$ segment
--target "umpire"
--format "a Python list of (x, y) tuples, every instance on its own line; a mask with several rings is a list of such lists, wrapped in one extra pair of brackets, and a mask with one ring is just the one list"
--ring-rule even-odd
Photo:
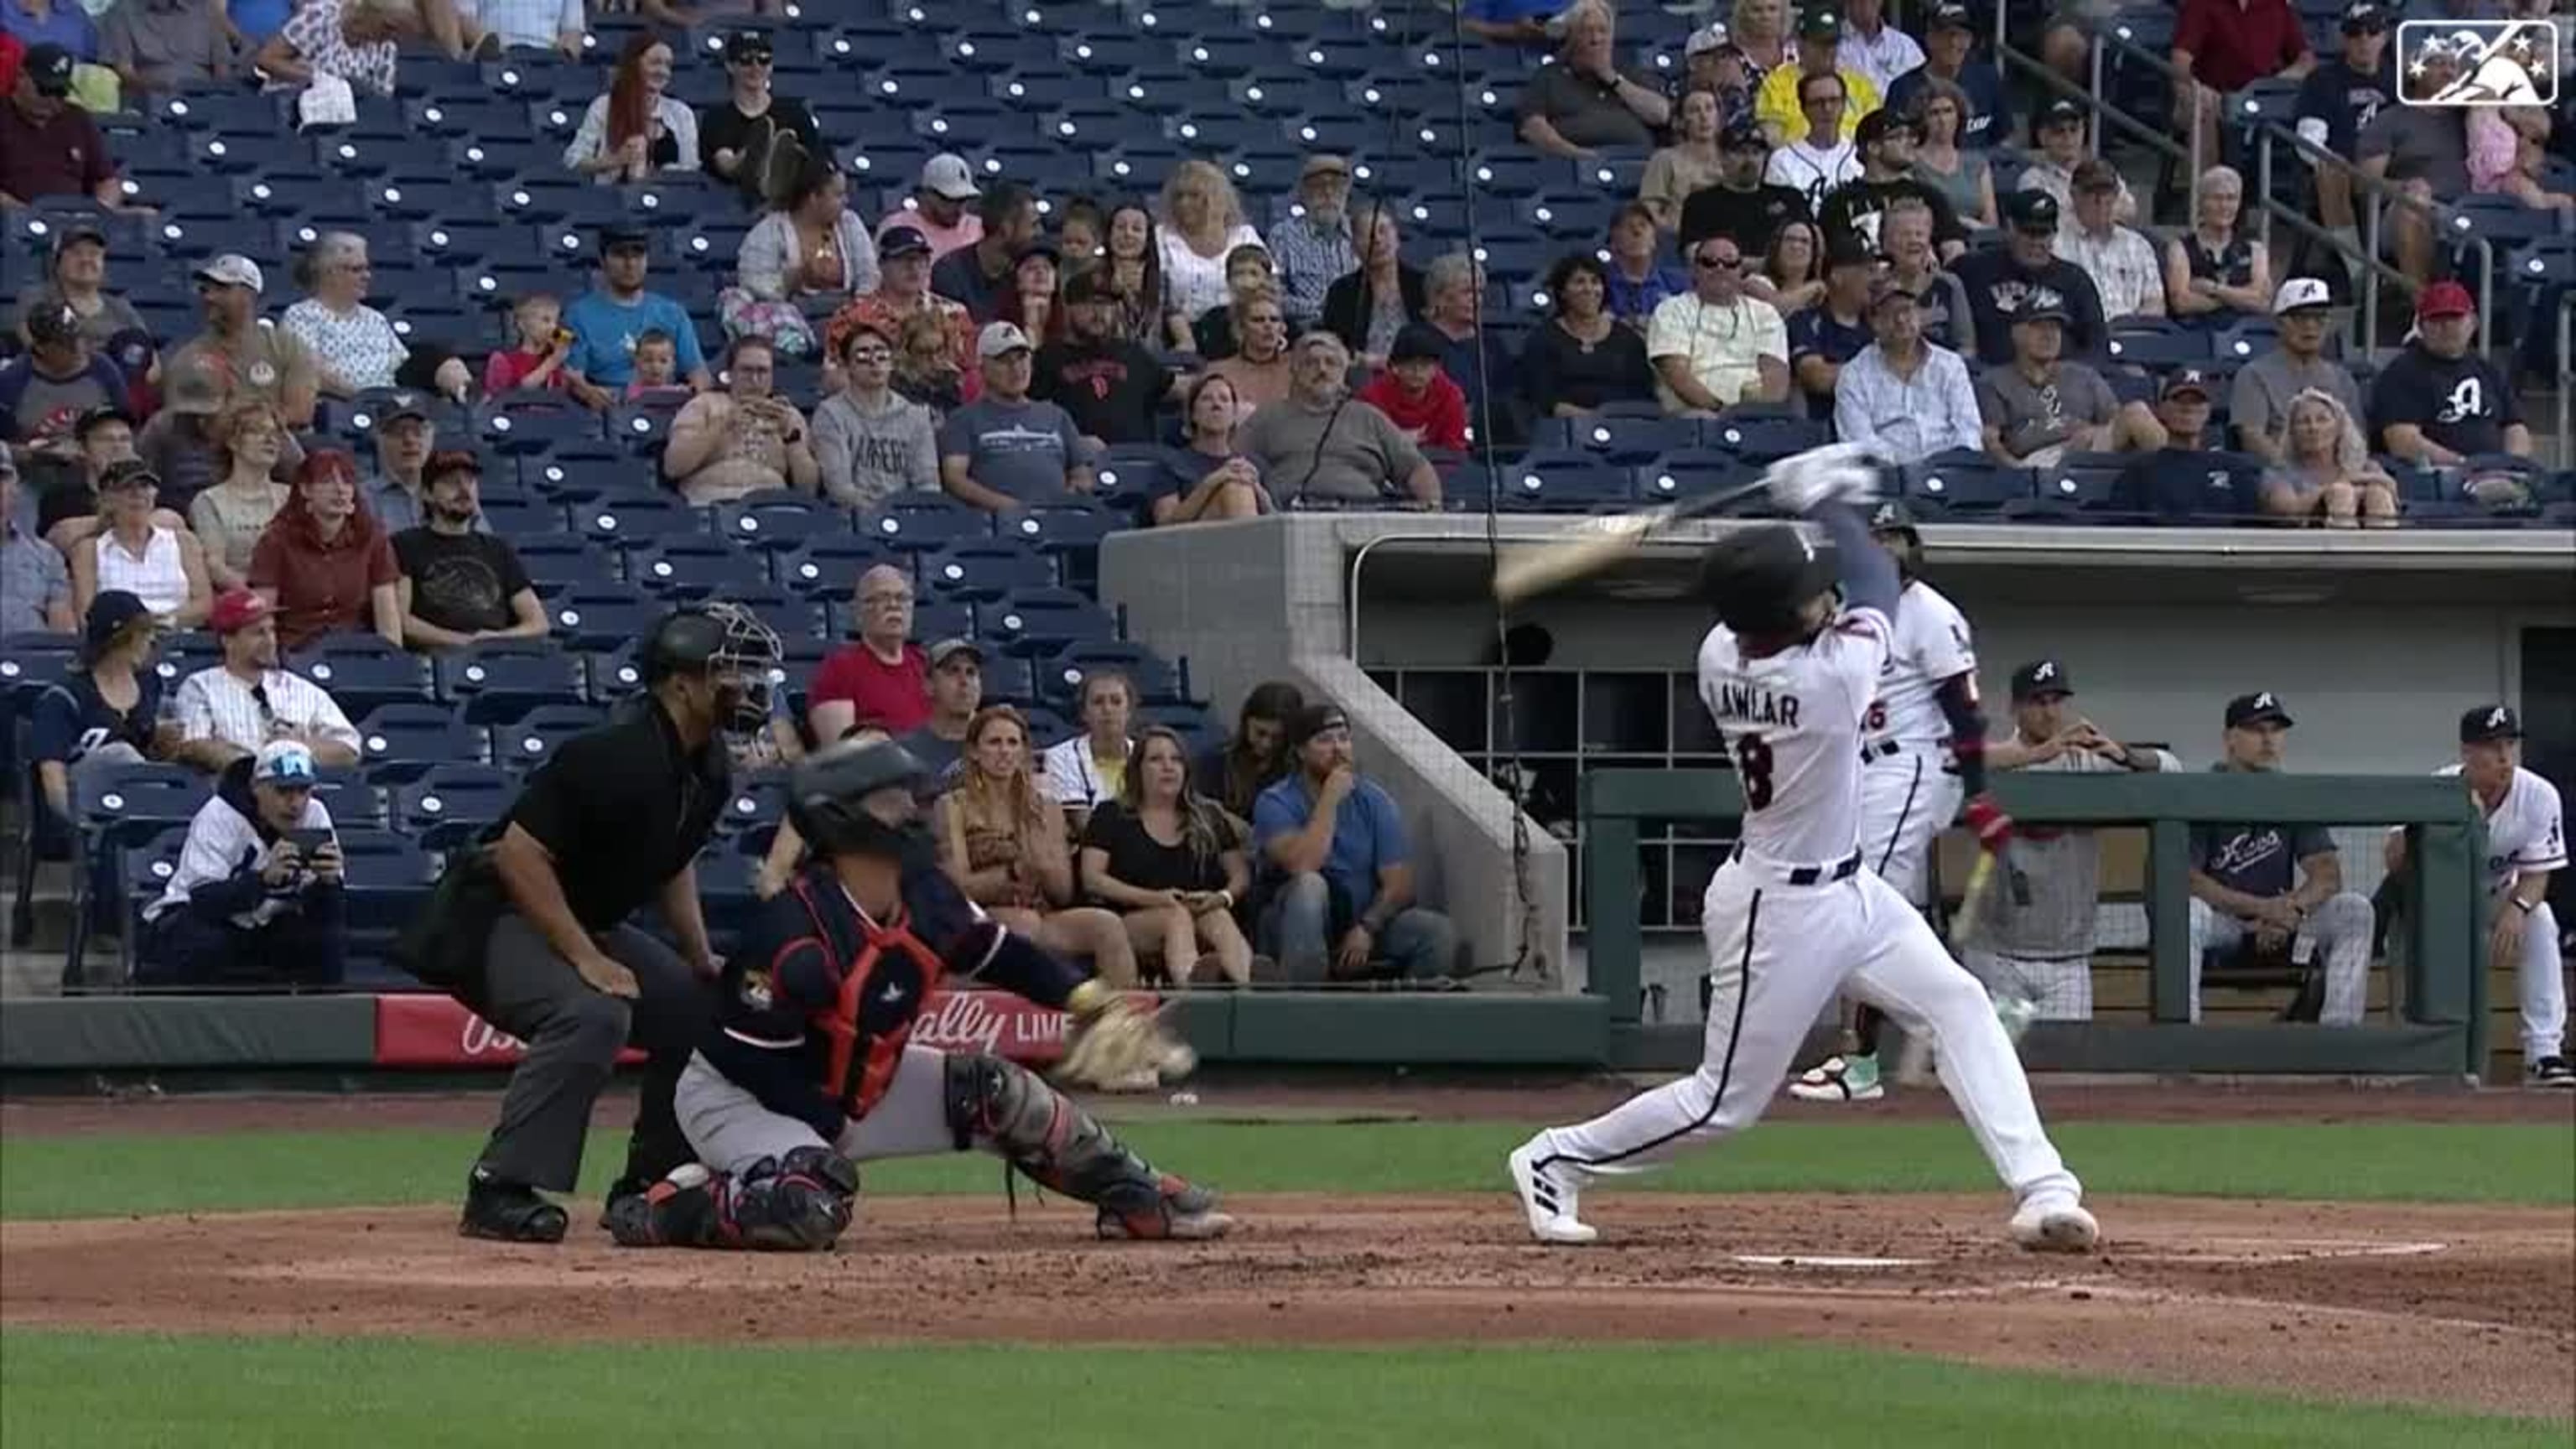
[[(708, 983), (718, 971), (697, 894), (694, 863), (730, 795), (728, 735), (766, 726), (771, 674), (781, 655), (777, 637), (740, 606), (714, 602), (674, 612), (659, 623), (644, 646), (645, 692), (620, 704), (607, 722), (566, 742), (530, 778), (508, 813), (476, 846), (455, 853), (424, 915), (407, 932), (399, 951), (405, 966), (526, 1043), (495, 1128), (471, 1173), (459, 1230), (465, 1235), (515, 1242), (559, 1242), (568, 1230), (565, 1210), (539, 1194), (576, 1187), (592, 1105), (630, 1041), (650, 1054), (625, 1172), (610, 1197), (640, 1190), (691, 1157), (673, 1114), (673, 1088), (712, 1006)], [(680, 954), (628, 921), (647, 902), (656, 903)]]

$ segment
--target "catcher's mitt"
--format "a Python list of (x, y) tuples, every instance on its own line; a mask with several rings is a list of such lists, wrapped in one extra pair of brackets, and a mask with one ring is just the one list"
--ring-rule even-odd
[(1160, 1080), (1177, 1080), (1195, 1070), (1195, 1052), (1171, 1038), (1151, 1015), (1137, 1010), (1122, 995), (1095, 979), (1082, 982), (1068, 1000), (1069, 1026), (1066, 1052), (1053, 1075), (1070, 1084), (1108, 1089), (1134, 1085), (1139, 1077), (1150, 1072)]

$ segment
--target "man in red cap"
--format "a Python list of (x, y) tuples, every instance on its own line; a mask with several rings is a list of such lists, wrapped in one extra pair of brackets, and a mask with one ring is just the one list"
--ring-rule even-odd
[(320, 687), (280, 666), (273, 607), (256, 593), (241, 588), (223, 593), (213, 604), (207, 624), (222, 646), (222, 662), (191, 675), (180, 684), (172, 709), (183, 737), (176, 759), (218, 773), (273, 740), (290, 739), (305, 744), (324, 768), (358, 763), (360, 737), (336, 702)]
[(2532, 433), (2522, 418), (2516, 392), (2505, 372), (2470, 348), (2476, 329), (2475, 306), (2465, 286), (2448, 279), (2426, 287), (2419, 296), (2416, 335), (2376, 378), (2370, 395), (2370, 427), (2380, 451), (2423, 466), (2448, 467), (2477, 455), (2507, 454), (2528, 459), (2533, 453)]

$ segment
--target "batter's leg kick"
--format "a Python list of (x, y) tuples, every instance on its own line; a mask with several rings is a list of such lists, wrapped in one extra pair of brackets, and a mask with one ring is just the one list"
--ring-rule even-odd
[[(986, 1054), (949, 1054), (918, 1046), (906, 1049), (886, 1092), (867, 1117), (825, 1144), (807, 1123), (769, 1110), (697, 1056), (684, 1068), (676, 1092), (677, 1116), (700, 1160), (669, 1175), (640, 1197), (612, 1206), (608, 1228), (621, 1245), (817, 1249), (831, 1246), (850, 1221), (858, 1189), (857, 1163), (980, 1148), (1001, 1157), (1038, 1184), (1095, 1207), (1095, 1230), (1102, 1238), (1205, 1239), (1222, 1235), (1232, 1224), (1210, 1192), (1152, 1167), (1080, 1107), (1024, 1067)], [(755, 1222), (772, 1229), (766, 1240), (747, 1231)]]
[(1847, 992), (1933, 1039), (1941, 1079), (2000, 1178), (2017, 1194), (2010, 1232), (2027, 1248), (2083, 1252), (2093, 1246), (2099, 1230), (2080, 1204), (2081, 1188), (2046, 1136), (2017, 1058), (1981, 984), (1950, 956), (1918, 913), (1888, 885), (1866, 871), (1843, 882), (1799, 888), (1732, 863), (1720, 869), (1708, 889), (1704, 917), (1714, 982), (1702, 1064), (1696, 1071), (1587, 1122), (1544, 1130), (1510, 1155), (1508, 1168), (1536, 1238), (1549, 1243), (1591, 1243), (1598, 1233), (1579, 1218), (1578, 1194), (1591, 1179), (1657, 1166), (1688, 1145), (1728, 1136), (1760, 1119), (1810, 1025), (1838, 990)]

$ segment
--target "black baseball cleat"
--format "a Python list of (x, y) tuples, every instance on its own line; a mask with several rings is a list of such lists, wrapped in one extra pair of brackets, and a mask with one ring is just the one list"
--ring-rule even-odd
[(604, 1230), (615, 1232), (621, 1205), (629, 1199), (641, 1200), (652, 1184), (651, 1179), (641, 1179), (630, 1175), (622, 1176), (613, 1183), (606, 1194), (599, 1225)]
[(459, 1225), (460, 1235), (506, 1242), (554, 1244), (563, 1241), (568, 1228), (568, 1217), (564, 1209), (546, 1200), (530, 1187), (495, 1179), (479, 1168), (471, 1175)]

